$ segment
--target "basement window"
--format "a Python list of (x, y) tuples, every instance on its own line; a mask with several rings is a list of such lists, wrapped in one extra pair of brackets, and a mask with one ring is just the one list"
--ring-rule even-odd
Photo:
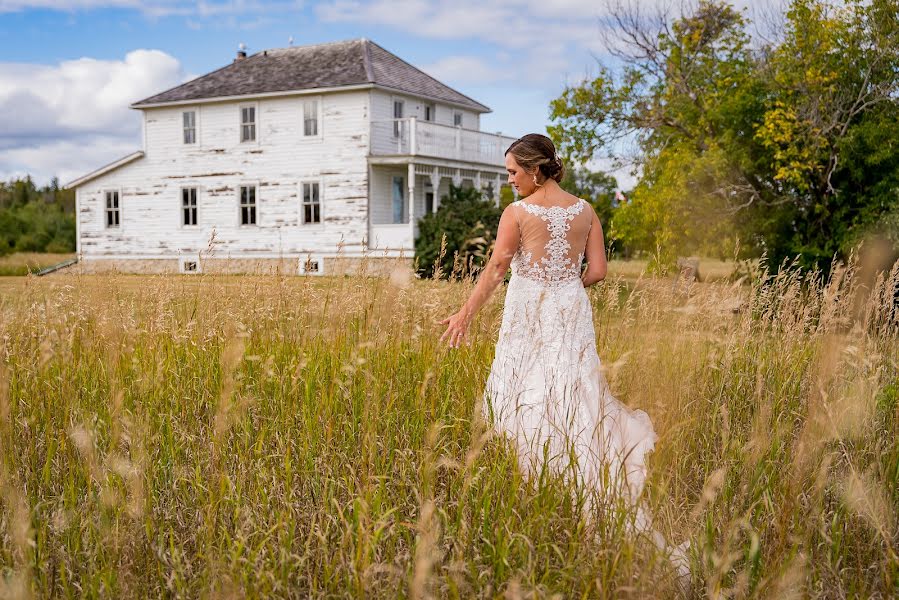
[(301, 257), (299, 263), (299, 273), (302, 275), (321, 275), (323, 272), (323, 259), (319, 257), (307, 256), (305, 257)]
[(201, 273), (199, 260), (194, 258), (182, 258), (179, 260), (180, 266), (180, 273), (190, 274)]

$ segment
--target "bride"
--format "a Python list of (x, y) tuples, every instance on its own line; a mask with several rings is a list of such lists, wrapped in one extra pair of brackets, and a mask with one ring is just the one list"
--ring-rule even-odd
[[(493, 253), (469, 299), (458, 312), (440, 322), (448, 326), (441, 338), (454, 348), (467, 341), (469, 324), (512, 266), (493, 366), (486, 384), (484, 410), (496, 428), (514, 440), (523, 472), (533, 473), (543, 464), (558, 472), (573, 473), (579, 484), (599, 493), (615, 491), (636, 507), (634, 514), (638, 530), (651, 530), (650, 518), (638, 504), (646, 476), (645, 454), (651, 451), (657, 438), (649, 417), (643, 410), (630, 410), (613, 397), (603, 375), (596, 347), (592, 311), (585, 288), (605, 279), (607, 267), (601, 223), (590, 204), (562, 190), (559, 185), (565, 169), (550, 138), (533, 133), (516, 140), (504, 154), (509, 183), (524, 199), (511, 203), (501, 215)], [(651, 531), (652, 540), (671, 556), (683, 580), (688, 574), (684, 546), (670, 548), (658, 532)]]

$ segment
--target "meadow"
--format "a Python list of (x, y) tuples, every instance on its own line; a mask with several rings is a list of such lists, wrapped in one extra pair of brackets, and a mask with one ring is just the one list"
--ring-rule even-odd
[[(493, 433), (481, 414), (481, 398), (501, 317), (502, 290), (475, 320), (471, 345), (452, 351), (439, 344), (440, 320), (456, 310), (472, 287), (472, 282), (421, 281), (399, 272), (389, 277), (59, 275), (3, 279), (0, 296), (0, 597), (335, 597), (682, 598), (669, 563), (644, 536), (629, 534), (620, 505), (601, 504), (585, 516), (583, 493), (548, 473), (525, 479), (508, 442)], [(613, 393), (627, 405), (647, 410), (660, 437), (652, 454), (645, 498), (660, 530), (672, 541), (691, 540), (692, 585), (687, 598), (883, 598), (899, 596), (899, 316), (895, 302), (899, 269), (877, 276), (856, 262), (837, 266), (828, 280), (791, 271), (698, 283), (617, 274), (591, 289), (599, 349)]]
[(0, 256), (0, 276), (24, 276), (30, 273), (35, 273), (45, 268), (58, 264), (76, 257), (75, 253), (65, 253), (61, 254), (45, 253), (20, 252), (4, 256)]

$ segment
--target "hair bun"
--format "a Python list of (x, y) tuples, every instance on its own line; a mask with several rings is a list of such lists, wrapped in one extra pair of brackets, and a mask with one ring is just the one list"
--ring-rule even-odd
[(564, 165), (562, 160), (557, 154), (552, 158), (548, 159), (547, 163), (541, 166), (541, 170), (547, 178), (551, 178), (558, 182), (562, 180), (564, 176)]
[(560, 182), (564, 176), (564, 165), (562, 160), (558, 155), (551, 139), (541, 134), (528, 134), (514, 141), (504, 154), (512, 154), (515, 158), (519, 165), (531, 172), (538, 170), (546, 179), (550, 178)]

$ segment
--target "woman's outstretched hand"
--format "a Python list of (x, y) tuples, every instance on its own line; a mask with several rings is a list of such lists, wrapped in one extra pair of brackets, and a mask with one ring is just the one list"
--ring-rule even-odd
[(447, 324), (447, 329), (440, 338), (441, 343), (446, 340), (449, 346), (453, 348), (458, 348), (462, 342), (468, 343), (468, 338), (469, 326), (471, 320), (466, 310), (463, 309), (441, 321), (440, 324)]

